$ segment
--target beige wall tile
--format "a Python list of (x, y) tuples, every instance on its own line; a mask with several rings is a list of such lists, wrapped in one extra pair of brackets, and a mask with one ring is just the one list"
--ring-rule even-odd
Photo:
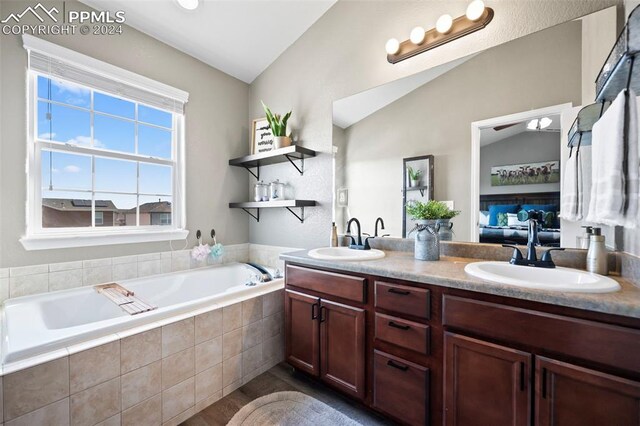
[(48, 273), (49, 271), (49, 265), (45, 264), (39, 265), (34, 265), (18, 267), (13, 267), (9, 268), (9, 276), (14, 277), (30, 275)]
[(113, 265), (112, 264), (112, 259), (110, 258), (101, 258), (97, 259), (93, 259), (85, 260), (83, 262), (83, 267), (84, 269), (100, 267), (109, 266)]
[(112, 265), (112, 278), (114, 281), (118, 281), (136, 278), (138, 277), (138, 271), (136, 263), (120, 263)]
[(192, 377), (162, 392), (162, 415), (163, 421), (167, 421), (194, 406), (195, 402), (195, 378)]
[(263, 310), (262, 295), (242, 302), (242, 324), (245, 325), (261, 320), (263, 317)]
[(195, 351), (194, 346), (185, 350), (162, 359), (162, 389), (165, 390), (185, 380), (190, 377), (194, 376), (195, 372), (195, 359), (194, 355)]
[(233, 305), (227, 306), (223, 308), (223, 330), (225, 333), (236, 329), (242, 326), (242, 303), (238, 303)]
[(174, 252), (171, 259), (172, 263), (171, 267), (172, 271), (182, 271), (190, 269), (190, 256), (188, 252), (184, 251)]
[(119, 413), (121, 410), (120, 376), (109, 381), (85, 390), (71, 396), (70, 413), (71, 411), (71, 424), (75, 426), (90, 426), (107, 419)]
[(77, 269), (82, 269), (83, 266), (82, 261), (72, 261), (70, 262), (66, 262), (49, 264), (49, 271), (50, 273), (55, 272), (65, 271)]
[(195, 408), (196, 413), (197, 413), (203, 410), (208, 407), (222, 398), (222, 390), (220, 390), (209, 397), (196, 403)]
[(9, 279), (10, 298), (48, 292), (49, 276), (48, 272), (43, 274), (23, 275), (13, 277), (12, 275)]
[(223, 387), (226, 387), (232, 383), (237, 381), (241, 379), (242, 375), (242, 353), (233, 357), (223, 361)]
[(177, 426), (179, 425), (190, 418), (196, 414), (195, 407), (190, 407), (190, 408), (181, 413), (168, 421), (163, 423), (163, 426)]
[(150, 253), (142, 254), (137, 256), (137, 260), (139, 263), (142, 262), (156, 260), (160, 260), (161, 258), (161, 253), (157, 252), (153, 252), (155, 253)]
[(218, 309), (195, 317), (195, 343), (197, 344), (209, 340), (222, 334), (223, 309)]
[(242, 328), (242, 347), (244, 351), (250, 348), (255, 346), (263, 341), (263, 321), (262, 320), (250, 324)]
[(282, 290), (278, 290), (267, 294), (263, 296), (263, 313), (264, 317), (266, 317), (282, 311), (283, 311), (284, 307), (284, 295)]
[(222, 391), (222, 364), (219, 364), (196, 375), (195, 386), (195, 401), (198, 402), (203, 400), (212, 396), (217, 392)]
[(222, 335), (200, 344), (195, 347), (195, 368), (196, 374), (200, 372), (222, 362)]
[(223, 396), (227, 396), (228, 395), (237, 389), (242, 385), (242, 380), (240, 379), (236, 381), (223, 388)]
[(161, 359), (162, 355), (162, 332), (160, 328), (156, 328), (142, 333), (127, 337), (121, 340), (121, 373), (123, 374)]
[(116, 257), (112, 258), (112, 265), (122, 264), (131, 263), (137, 263), (138, 261), (138, 256), (136, 255), (130, 255), (128, 256), (124, 256)]
[(120, 375), (120, 341), (119, 340), (71, 355), (69, 359), (70, 383), (70, 392), (73, 394), (91, 387), (116, 377)]
[(8, 278), (0, 278), (0, 303), (4, 302), (3, 301), (8, 299), (10, 294), (10, 279)]
[(121, 414), (119, 413), (95, 425), (96, 426), (120, 426), (121, 424)]
[(223, 335), (223, 360), (234, 356), (242, 352), (242, 328), (230, 332)]
[(263, 349), (262, 344), (259, 344), (242, 353), (243, 359), (242, 364), (242, 369), (243, 375), (247, 375), (252, 373), (262, 365), (263, 357)]
[(82, 269), (74, 269), (70, 270), (65, 270), (57, 272), (51, 272), (49, 275), (49, 291), (55, 291), (62, 290), (79, 287), (83, 286), (83, 273)]
[(101, 284), (106, 283), (112, 281), (112, 268), (110, 264), (108, 266), (92, 267), (83, 269), (83, 284), (86, 286)]
[(194, 318), (189, 318), (162, 327), (162, 357), (165, 357), (190, 347), (194, 346)]
[(162, 395), (159, 394), (122, 412), (122, 426), (160, 426), (162, 423)]
[(69, 398), (65, 398), (61, 400), (19, 417), (6, 423), (6, 426), (65, 426), (70, 424), (69, 413)]
[(161, 273), (168, 273), (172, 272), (172, 261), (170, 257), (168, 258), (162, 258), (161, 261)]
[(3, 377), (4, 415), (5, 422), (69, 396), (69, 360), (65, 357), (17, 372)]
[(264, 332), (264, 339), (270, 338), (277, 335), (281, 333), (284, 327), (284, 316), (282, 312), (280, 312), (264, 318), (263, 322)]
[(279, 360), (284, 357), (284, 339), (282, 334), (273, 337), (265, 340), (263, 344), (263, 358), (266, 360), (273, 359), (277, 359)]
[(121, 379), (122, 409), (125, 410), (161, 392), (162, 383), (162, 361), (157, 361), (146, 366), (123, 375)]
[[(138, 276), (143, 277), (153, 275), (160, 274), (162, 270), (160, 258), (156, 260), (140, 261), (138, 263)], [(159, 257), (159, 253), (158, 254)]]

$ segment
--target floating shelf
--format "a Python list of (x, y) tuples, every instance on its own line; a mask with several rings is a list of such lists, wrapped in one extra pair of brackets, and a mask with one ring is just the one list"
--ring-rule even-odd
[[(283, 200), (279, 201), (248, 202), (241, 202), (229, 203), (229, 208), (239, 208), (243, 210), (258, 222), (260, 218), (260, 209), (265, 208), (285, 208), (298, 219), (302, 224), (304, 221), (304, 208), (309, 207), (316, 206), (316, 201), (312, 200)], [(300, 208), (300, 215), (293, 211), (292, 208)], [(251, 209), (257, 210), (255, 214), (248, 210)]]
[(598, 120), (610, 105), (610, 102), (599, 102), (586, 106), (580, 110), (568, 133), (568, 147), (572, 148), (574, 147), (587, 146), (591, 145), (592, 127)]
[(420, 191), (422, 197), (423, 195), (424, 197), (424, 192), (429, 190), (429, 186), (417, 186), (415, 187), (408, 187), (407, 186), (406, 191)]
[(612, 101), (625, 88), (632, 88), (638, 95), (638, 89), (640, 89), (640, 64), (635, 64), (637, 54), (640, 52), (640, 8), (636, 7), (629, 15), (627, 21), (622, 31), (605, 62), (596, 80), (596, 101)]
[[(288, 162), (302, 175), (304, 174), (304, 159), (307, 158), (315, 157), (318, 152), (298, 145), (292, 145), (290, 146), (267, 152), (240, 157), (229, 160), (229, 165), (238, 167), (242, 167), (249, 171), (256, 179), (259, 179), (260, 173), (260, 167), (263, 166), (281, 163)], [(296, 161), (299, 161), (299, 167)], [(256, 171), (252, 171), (255, 167)]]

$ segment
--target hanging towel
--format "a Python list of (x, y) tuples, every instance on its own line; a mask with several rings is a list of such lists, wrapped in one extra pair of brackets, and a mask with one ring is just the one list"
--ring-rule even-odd
[(560, 217), (566, 220), (574, 222), (583, 220), (583, 191), (582, 168), (582, 163), (580, 153), (577, 149), (565, 164), (565, 169), (563, 173), (563, 179)]
[(609, 108), (593, 127), (592, 132), (592, 182), (590, 203), (586, 221), (613, 226), (630, 226), (635, 227), (636, 216), (638, 209), (638, 167), (640, 163), (638, 156), (638, 123), (636, 99), (636, 94), (630, 91), (628, 97), (625, 89), (618, 95)]

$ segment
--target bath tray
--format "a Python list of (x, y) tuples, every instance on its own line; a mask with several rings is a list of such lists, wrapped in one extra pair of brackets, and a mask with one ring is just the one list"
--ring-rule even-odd
[(134, 296), (133, 292), (116, 283), (110, 283), (99, 285), (94, 287), (98, 293), (100, 293), (116, 304), (127, 313), (131, 315), (135, 315), (157, 309), (157, 306), (154, 306), (147, 303)]

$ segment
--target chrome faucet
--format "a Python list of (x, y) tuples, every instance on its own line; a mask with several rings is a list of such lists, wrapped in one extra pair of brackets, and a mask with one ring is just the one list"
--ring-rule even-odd
[[(349, 246), (350, 249), (363, 250), (371, 250), (368, 239), (372, 237), (369, 237), (366, 238), (363, 245), (362, 239), (361, 226), (359, 220), (355, 218), (353, 218), (348, 221), (347, 226), (346, 234), (350, 237), (351, 243)], [(357, 226), (358, 235), (357, 236), (357, 243), (355, 239), (351, 234), (351, 224), (355, 222)]]
[(523, 256), (519, 248), (513, 245), (503, 244), (503, 247), (513, 248), (514, 250), (512, 257), (509, 262), (514, 265), (538, 267), (549, 268), (554, 268), (556, 266), (551, 257), (551, 251), (564, 251), (564, 248), (548, 248), (543, 254), (539, 261), (536, 252), (536, 246), (540, 246), (538, 233), (540, 221), (544, 219), (544, 212), (532, 210), (528, 212), (524, 210), (518, 213), (518, 220), (523, 221), (528, 220), (528, 232), (527, 251), (526, 260)]

